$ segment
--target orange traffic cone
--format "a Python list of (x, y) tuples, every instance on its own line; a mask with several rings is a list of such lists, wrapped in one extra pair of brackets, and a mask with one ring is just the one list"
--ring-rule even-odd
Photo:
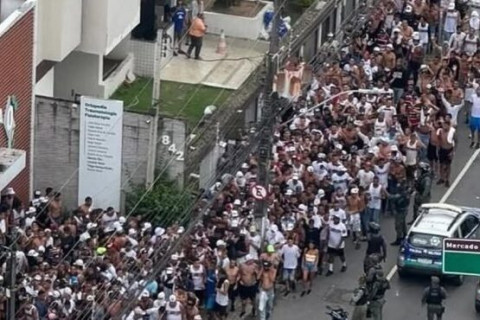
[(223, 54), (222, 55), (226, 53), (227, 46), (226, 43), (224, 30), (221, 30), (221, 33), (219, 41), (217, 48), (216, 53), (221, 54)]

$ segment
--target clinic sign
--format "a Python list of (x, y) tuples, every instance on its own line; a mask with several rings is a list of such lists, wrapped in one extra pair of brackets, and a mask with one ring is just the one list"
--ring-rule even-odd
[(118, 210), (120, 206), (121, 182), (122, 144), (123, 114), (123, 102), (114, 100), (106, 100), (81, 96), (80, 108), (79, 159), (79, 177), (78, 200), (79, 204), (83, 203), (85, 197), (90, 196), (93, 198), (94, 206), (106, 209), (109, 205)]
[(479, 276), (480, 274), (480, 240), (468, 239), (443, 239), (443, 258), (442, 269), (443, 273), (448, 274), (470, 275)]

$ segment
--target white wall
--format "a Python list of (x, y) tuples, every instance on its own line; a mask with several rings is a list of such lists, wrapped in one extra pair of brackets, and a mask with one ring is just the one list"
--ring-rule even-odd
[(273, 10), (273, 4), (270, 2), (263, 2), (265, 5), (259, 13), (255, 17), (251, 18), (211, 12), (204, 12), (205, 20), (205, 24), (209, 26), (206, 32), (214, 34), (220, 34), (222, 29), (223, 29), (227, 37), (231, 37), (256, 40), (258, 39), (263, 26), (263, 19), (264, 13), (268, 10)]
[(99, 84), (99, 80), (101, 76), (101, 62), (102, 56), (75, 51), (74, 51), (66, 58), (55, 66), (54, 87), (54, 96), (57, 98), (72, 100), (75, 98), (72, 92), (83, 95), (90, 95), (88, 96), (103, 98), (103, 91)]
[(81, 44), (77, 49), (87, 53), (106, 55), (118, 45), (131, 31), (140, 21), (140, 0), (83, 0), (82, 19), (82, 33)]
[[(116, 90), (125, 80), (128, 73), (131, 72), (133, 73), (134, 67), (134, 59), (133, 54), (129, 54), (121, 63), (115, 70), (115, 71), (110, 74), (108, 78), (101, 82), (101, 86), (103, 90), (103, 98), (108, 99)], [(103, 69), (103, 59), (102, 61), (102, 65), (101, 69)]]
[(35, 90), (35, 95), (37, 95), (49, 97), (53, 97), (54, 93), (54, 79), (55, 71), (54, 73), (55, 68), (51, 68), (49, 72), (48, 73), (44, 75), (42, 79), (36, 83)]
[(0, 1), (0, 22), (4, 20), (12, 13), (20, 7), (25, 1), (26, 0), (4, 0)]
[(40, 63), (42, 60), (61, 61), (67, 56), (79, 45), (81, 40), (82, 20), (82, 2), (79, 0), (38, 0), (37, 30), (38, 34), (36, 64)]

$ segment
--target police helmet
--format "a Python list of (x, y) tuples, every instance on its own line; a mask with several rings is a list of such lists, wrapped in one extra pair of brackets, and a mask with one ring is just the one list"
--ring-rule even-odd
[(429, 164), (425, 162), (420, 162), (419, 165), (419, 167), (422, 173), (425, 172), (430, 172), (430, 168), (431, 169)]
[(376, 222), (373, 221), (369, 223), (369, 230), (372, 232), (379, 232), (380, 230), (380, 225)]

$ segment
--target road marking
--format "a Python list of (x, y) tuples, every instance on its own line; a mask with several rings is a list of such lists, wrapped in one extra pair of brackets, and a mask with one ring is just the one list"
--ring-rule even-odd
[[(456, 187), (460, 182), (471, 166), (479, 154), (480, 153), (480, 149), (477, 149), (472, 155), (469, 159), (464, 167), (453, 182), (448, 189), (444, 194), (440, 200), (439, 203), (444, 203), (449, 197), (453, 192)], [(393, 276), (394, 276), (398, 269), (396, 264), (395, 264), (387, 275), (386, 279), (390, 281)]]

